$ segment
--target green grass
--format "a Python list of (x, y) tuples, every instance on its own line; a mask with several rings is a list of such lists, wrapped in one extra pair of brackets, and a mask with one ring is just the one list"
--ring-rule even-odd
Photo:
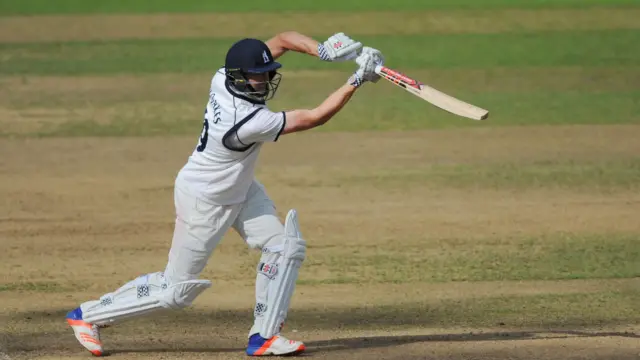
[[(380, 246), (372, 248), (346, 247), (342, 254), (336, 254), (334, 250), (319, 248), (310, 252), (308, 269), (301, 272), (301, 283), (311, 285), (315, 284), (440, 282), (461, 281), (596, 279), (617, 278), (631, 278), (640, 276), (640, 236), (633, 235), (604, 234), (600, 235), (553, 234), (534, 238), (471, 239), (412, 240), (394, 239), (399, 242), (404, 242), (405, 246)], [(320, 278), (316, 273), (331, 274)]]
[[(352, 102), (349, 107), (343, 110), (337, 120), (333, 120), (318, 131), (349, 131), (372, 130), (380, 131), (397, 130), (416, 130), (429, 128), (480, 127), (493, 126), (587, 124), (640, 124), (640, 92), (608, 93), (570, 93), (562, 92), (506, 93), (500, 92), (484, 93), (469, 93), (462, 90), (464, 84), (457, 84), (453, 90), (445, 91), (464, 100), (490, 110), (489, 120), (479, 122), (460, 118), (445, 112), (399, 89), (392, 88), (385, 91), (371, 88), (371, 92), (379, 92), (374, 96), (361, 95), (362, 98)], [(322, 101), (319, 95), (314, 101)]]
[[(557, 294), (526, 296), (506, 296), (470, 299), (446, 299), (435, 302), (410, 302), (392, 305), (351, 307), (347, 309), (337, 309), (297, 310), (289, 326), (296, 326), (296, 322), (311, 323), (318, 328), (330, 328), (337, 325), (341, 328), (389, 330), (390, 327), (404, 328), (416, 326), (442, 328), (448, 328), (461, 326), (478, 327), (504, 327), (508, 329), (527, 329), (572, 328), (634, 323), (640, 320), (637, 302), (640, 291), (634, 290), (616, 292), (606, 292), (575, 294)], [(468, 334), (471, 339), (475, 336)]]
[[(548, 32), (513, 34), (469, 34), (414, 36), (388, 36), (362, 37), (361, 41), (379, 49), (387, 55), (387, 65), (398, 69), (523, 67), (528, 66), (544, 67), (555, 66), (640, 66), (640, 47), (635, 46), (640, 40), (640, 30), (613, 30), (593, 32)], [(159, 73), (168, 72), (189, 73), (215, 70), (223, 64), (226, 50), (237, 39), (190, 39), (164, 40), (141, 40), (31, 44), (0, 44), (0, 74), (7, 75), (27, 74), (56, 75), (107, 74), (124, 73)], [(351, 63), (328, 63), (300, 54), (293, 54), (282, 58), (283, 64), (289, 69), (329, 69), (348, 70), (355, 66)]]
[[(375, 86), (367, 85), (337, 118), (317, 131), (410, 130), (430, 128), (547, 124), (640, 124), (640, 88), (637, 84), (640, 61), (640, 30), (608, 30), (604, 31), (560, 31), (488, 34), (452, 34), (363, 36), (362, 41), (383, 51), (387, 56), (387, 65), (410, 74), (421, 74), (419, 79), (457, 97), (491, 110), (489, 122), (474, 122), (454, 117), (383, 81)], [(235, 38), (193, 38), (52, 43), (0, 44), (0, 75), (34, 77), (43, 75), (70, 76), (153, 75), (171, 73), (193, 75), (202, 73), (202, 80), (168, 96), (168, 91), (153, 88), (148, 91), (108, 88), (73, 93), (71, 81), (54, 94), (32, 92), (23, 96), (8, 85), (0, 88), (4, 94), (3, 105), (10, 109), (40, 108), (45, 109), (64, 109), (69, 115), (40, 123), (28, 115), (26, 136), (137, 136), (198, 133), (202, 109), (210, 75), (222, 64), (226, 51)], [(281, 59), (285, 67), (285, 77), (278, 95), (270, 104), (274, 110), (315, 106), (344, 80), (335, 74), (324, 78), (287, 77), (286, 70), (338, 70), (344, 78), (355, 68), (353, 63), (328, 63), (300, 54), (289, 54)], [(1, 127), (0, 136), (21, 135), (14, 125)], [(558, 76), (540, 75), (545, 68)], [(110, 114), (96, 120), (93, 114)]]
[(530, 163), (522, 161), (517, 163), (440, 165), (418, 166), (411, 168), (389, 168), (383, 173), (378, 172), (367, 174), (365, 170), (351, 176), (344, 175), (334, 180), (336, 185), (365, 183), (374, 185), (379, 188), (392, 189), (399, 189), (409, 185), (462, 188), (507, 189), (534, 189), (538, 188), (587, 189), (591, 191), (599, 191), (613, 189), (640, 189), (640, 157), (603, 162), (591, 161), (556, 161), (552, 160)]
[(101, 123), (94, 121), (89, 117), (70, 120), (57, 125), (45, 127), (32, 135), (43, 137), (56, 136), (145, 136), (187, 134), (192, 134), (201, 130), (202, 122), (202, 106), (196, 107), (189, 107), (185, 104), (178, 103), (168, 107), (161, 104), (150, 104), (131, 104), (113, 115), (109, 123)]
[(269, 2), (253, 0), (238, 2), (229, 2), (198, 0), (185, 0), (181, 1), (163, 0), (118, 0), (100, 1), (72, 0), (0, 0), (0, 15), (13, 15), (99, 13), (148, 13), (171, 12), (224, 12), (299, 11), (338, 10), (342, 11), (375, 10), (417, 10), (440, 9), (476, 9), (499, 8), (574, 8), (616, 6), (638, 6), (637, 1), (633, 0), (423, 0), (404, 0), (390, 1), (384, 0), (350, 1), (328, 0), (324, 1), (302, 0), (273, 1)]
[[(490, 109), (490, 119), (482, 123), (457, 117), (441, 110), (389, 84), (382, 84), (379, 89), (370, 89), (380, 93), (371, 97), (361, 94), (328, 124), (315, 130), (323, 132), (346, 131), (406, 131), (428, 129), (470, 127), (587, 124), (640, 124), (640, 92), (626, 93), (580, 93), (576, 94), (556, 93), (511, 94), (505, 93), (478, 94), (461, 92), (456, 94), (469, 101)], [(41, 112), (39, 120), (30, 120), (34, 124), (41, 123), (25, 133), (6, 125), (0, 130), (0, 137), (121, 136), (198, 135), (201, 129), (203, 100), (201, 95), (190, 101), (146, 102), (124, 102), (113, 106), (92, 108), (88, 113), (69, 112), (66, 117), (56, 114), (47, 119), (46, 112)], [(494, 187), (519, 185), (534, 186), (537, 180), (551, 181), (558, 186), (582, 186), (593, 185), (606, 186), (611, 177), (610, 170), (617, 170), (605, 167), (581, 168), (580, 164), (569, 165), (557, 164), (536, 164), (526, 167), (506, 165), (495, 167), (467, 168), (463, 166), (442, 167), (409, 172), (401, 171), (395, 174), (362, 174), (358, 176), (373, 182), (392, 187), (407, 181), (441, 183), (464, 187), (477, 185)], [(327, 92), (310, 92), (304, 101), (284, 98), (271, 107), (275, 111), (319, 104)], [(634, 169), (617, 168), (621, 177), (615, 186), (633, 186), (639, 180)], [(467, 181), (464, 174), (478, 172), (473, 184)], [(108, 121), (93, 119), (101, 113), (108, 114)], [(40, 107), (36, 98), (32, 99), (33, 106)], [(290, 90), (301, 89), (294, 85)]]

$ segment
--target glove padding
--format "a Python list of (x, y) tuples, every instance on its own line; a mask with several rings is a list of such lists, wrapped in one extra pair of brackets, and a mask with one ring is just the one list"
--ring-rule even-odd
[[(361, 51), (360, 56), (365, 55), (363, 54), (370, 55), (374, 64), (373, 67), (374, 70), (376, 65), (384, 65), (384, 57), (380, 51), (376, 49), (369, 47), (364, 46)], [(380, 79), (380, 75), (376, 74), (373, 70), (371, 73), (364, 77), (364, 80), (369, 81), (375, 83)], [(360, 64), (356, 58), (356, 63)]]
[(341, 32), (335, 34), (328, 38), (328, 40), (321, 44), (318, 44), (318, 55), (322, 60), (335, 62), (352, 60), (356, 58), (363, 45), (359, 42), (352, 39), (343, 33)]
[(352, 86), (358, 87), (362, 85), (366, 81), (376, 82), (380, 76), (375, 73), (375, 69), (377, 64), (375, 61), (376, 57), (369, 52), (365, 53), (363, 52), (357, 57), (355, 61), (359, 66), (355, 73), (350, 77), (349, 82)]

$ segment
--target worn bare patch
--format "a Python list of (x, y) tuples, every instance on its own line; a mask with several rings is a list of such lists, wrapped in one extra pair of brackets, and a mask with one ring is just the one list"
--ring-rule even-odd
[(77, 114), (77, 112), (63, 109), (46, 109), (42, 108), (27, 110), (19, 110), (0, 107), (0, 134), (11, 135), (28, 135), (36, 133), (48, 128), (53, 128), (66, 122)]
[[(68, 134), (74, 134), (74, 128), (78, 128), (80, 132), (89, 133), (93, 132), (88, 128), (111, 124), (115, 120), (125, 117), (135, 119), (137, 114), (145, 113), (140, 108), (146, 106), (153, 109), (154, 103), (143, 103), (134, 105), (123, 105), (108, 107), (94, 107), (89, 104), (79, 108), (49, 107), (33, 107), (17, 109), (0, 108), (0, 134), (7, 136), (36, 136), (50, 132), (65, 126), (70, 126)], [(181, 113), (181, 104), (177, 104), (165, 113), (170, 116), (170, 114)]]
[(306, 34), (325, 37), (339, 30), (354, 35), (468, 33), (492, 33), (516, 31), (557, 30), (639, 29), (640, 10), (636, 8), (595, 9), (521, 10), (400, 12), (359, 12), (355, 13), (327, 12), (301, 13), (289, 12), (276, 14), (258, 13), (121, 15), (82, 15), (3, 17), (0, 23), (0, 42), (11, 43), (32, 42), (106, 40), (205, 37), (216, 38), (250, 36), (263, 38), (272, 36), (278, 32), (294, 29)]
[(168, 103), (193, 99), (194, 101), (206, 99), (210, 82), (214, 69), (212, 73), (190, 74), (121, 75), (107, 76), (75, 76), (71, 77), (57, 76), (12, 76), (0, 77), (0, 106), (15, 108), (44, 108), (49, 107), (81, 110), (88, 107), (109, 105), (116, 106), (125, 103), (149, 101), (164, 102)]

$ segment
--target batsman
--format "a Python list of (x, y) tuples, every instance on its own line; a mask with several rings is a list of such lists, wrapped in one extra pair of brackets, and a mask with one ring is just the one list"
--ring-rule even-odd
[[(253, 173), (263, 143), (276, 142), (281, 135), (309, 130), (326, 123), (342, 109), (363, 84), (380, 80), (374, 69), (385, 60), (379, 50), (368, 47), (342, 33), (337, 33), (320, 42), (294, 31), (278, 34), (265, 42), (257, 39), (245, 38), (233, 44), (227, 52), (224, 65), (212, 75), (201, 134), (195, 148), (176, 177), (174, 187), (175, 225), (165, 270), (141, 275), (102, 297), (85, 302), (67, 314), (66, 319), (80, 344), (96, 356), (102, 356), (104, 352), (99, 329), (125, 320), (165, 309), (181, 309), (191, 305), (195, 298), (212, 285), (211, 281), (199, 278), (212, 253), (227, 231), (233, 228), (243, 239), (248, 247), (262, 251), (256, 268), (254, 322), (249, 331), (246, 352), (249, 356), (294, 355), (304, 352), (306, 346), (300, 341), (289, 340), (281, 335), (301, 265), (306, 258), (306, 241), (302, 235), (295, 209), (288, 210), (284, 223), (277, 217), (275, 205)], [(275, 95), (282, 77), (278, 70), (282, 65), (276, 60), (289, 51), (306, 54), (328, 62), (354, 61), (357, 67), (348, 79), (315, 108), (273, 112), (265, 103)]]

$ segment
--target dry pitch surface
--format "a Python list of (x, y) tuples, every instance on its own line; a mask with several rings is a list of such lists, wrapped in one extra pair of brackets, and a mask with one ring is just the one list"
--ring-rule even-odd
[[(312, 134), (283, 138), (281, 145), (266, 148), (260, 175), (283, 214), (289, 206), (298, 208), (311, 248), (290, 316), (289, 334), (308, 341), (312, 358), (341, 359), (363, 358), (496, 359), (632, 359), (638, 356), (638, 327), (621, 319), (615, 326), (584, 318), (581, 325), (536, 326), (536, 316), (573, 318), (571, 309), (522, 309), (521, 315), (490, 319), (480, 313), (495, 299), (523, 296), (568, 296), (562, 306), (570, 306), (572, 299), (600, 292), (638, 289), (638, 279), (602, 280), (461, 282), (453, 283), (386, 283), (384, 275), (373, 273), (358, 285), (336, 271), (359, 271), (340, 262), (348, 259), (345, 253), (363, 253), (365, 261), (385, 261), (385, 253), (403, 253), (403, 248), (425, 251), (415, 256), (428, 262), (458, 251), (439, 239), (465, 239), (461, 245), (475, 247), (482, 239), (518, 233), (533, 235), (562, 231), (584, 233), (639, 232), (639, 225), (631, 215), (640, 211), (638, 193), (622, 189), (608, 193), (565, 189), (513, 190), (460, 188), (410, 182), (401, 187), (382, 181), (353, 181), (362, 173), (384, 175), (389, 167), (408, 168), (417, 161), (480, 164), (495, 161), (522, 161), (548, 157), (551, 152), (576, 159), (596, 150), (601, 158), (630, 155), (639, 151), (637, 143), (620, 141), (618, 147), (606, 148), (611, 139), (629, 140), (638, 136), (637, 126), (592, 128), (572, 127), (549, 130), (545, 128), (419, 132), (411, 134)], [(1, 153), (13, 155), (2, 160), (1, 192), (9, 211), (1, 220), (2, 251), (5, 255), (2, 280), (14, 290), (0, 292), (3, 308), (3, 346), (13, 359), (87, 358), (62, 320), (65, 311), (83, 300), (111, 290), (134, 275), (163, 268), (172, 228), (172, 180), (193, 145), (192, 137), (160, 139), (48, 139), (2, 140)], [(104, 331), (106, 344), (116, 358), (153, 359), (240, 358), (251, 316), (253, 268), (258, 255), (247, 250), (235, 233), (230, 235), (217, 250), (204, 275), (216, 284), (196, 301), (194, 309), (128, 323)], [(515, 145), (536, 134), (549, 134), (548, 140), (518, 149)], [(359, 144), (340, 157), (340, 146), (325, 147), (327, 143), (338, 145), (352, 141)], [(584, 144), (589, 152), (573, 149), (573, 142)], [(581, 314), (599, 311), (596, 304), (592, 309), (574, 309)], [(410, 277), (410, 269), (400, 266), (398, 271)], [(458, 312), (447, 304), (462, 304)], [(436, 271), (444, 275), (451, 269), (441, 268)], [(305, 164), (311, 156), (315, 166)]]

